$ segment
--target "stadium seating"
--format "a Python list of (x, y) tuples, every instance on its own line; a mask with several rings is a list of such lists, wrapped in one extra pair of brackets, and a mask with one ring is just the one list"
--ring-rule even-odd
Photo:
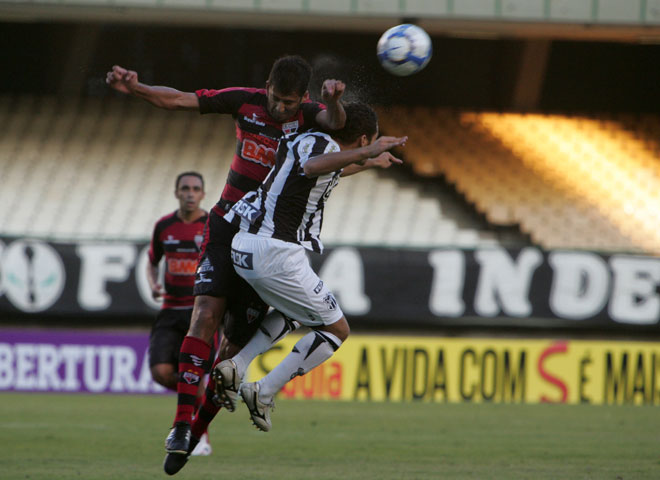
[[(416, 175), (401, 176), (400, 169), (367, 172), (341, 181), (325, 211), (324, 238), (326, 244), (376, 245), (417, 247), (494, 245), (503, 241), (498, 228), (520, 231), (513, 239), (522, 243), (527, 238), (545, 248), (578, 248), (655, 253), (660, 251), (660, 142), (660, 117), (653, 115), (577, 115), (467, 112), (432, 107), (380, 107), (381, 130), (387, 134), (406, 134), (411, 138), (401, 153)], [(225, 180), (235, 146), (234, 127), (230, 116), (161, 111), (135, 99), (85, 99), (65, 101), (50, 97), (0, 97), (0, 236), (34, 236), (58, 239), (148, 239), (155, 219), (176, 208), (172, 181), (181, 170), (198, 170), (206, 176), (207, 188), (206, 209), (214, 203)]]
[(391, 134), (408, 134), (410, 139), (404, 153), (418, 175), (445, 178), (494, 225), (517, 225), (537, 244), (547, 248), (584, 248), (588, 249), (660, 252), (660, 232), (657, 227), (660, 220), (660, 118), (652, 115), (577, 115), (465, 112), (419, 107), (391, 107), (380, 112), (382, 131)]
[[(4, 126), (0, 139), (0, 176), (3, 180), (0, 192), (0, 236), (32, 236), (63, 240), (92, 239), (148, 239), (155, 220), (178, 207), (173, 195), (175, 175), (185, 170), (198, 170), (205, 176), (208, 195), (202, 206), (209, 209), (217, 199), (224, 183), (235, 148), (234, 126), (230, 116), (164, 111), (134, 99), (88, 99), (67, 101), (29, 97), (0, 97), (0, 123)], [(444, 198), (441, 205), (437, 194), (424, 192), (413, 182), (406, 184), (386, 173), (371, 171), (341, 181), (328, 205), (324, 225), (325, 244), (382, 245), (424, 247), (459, 244), (469, 246), (495, 244), (497, 239), (489, 232), (478, 233), (481, 224), (470, 223), (468, 215), (442, 214), (455, 198)]]

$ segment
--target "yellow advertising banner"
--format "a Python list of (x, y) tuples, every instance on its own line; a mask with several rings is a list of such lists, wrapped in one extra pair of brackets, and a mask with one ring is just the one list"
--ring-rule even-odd
[[(520, 339), (441, 338), (351, 335), (331, 359), (304, 376), (294, 377), (278, 395), (285, 398), (390, 401), (453, 402), (610, 404), (660, 405), (660, 343), (642, 342)], [(252, 363), (250, 375), (252, 381), (262, 378), (289, 352), (300, 337), (292, 334)]]

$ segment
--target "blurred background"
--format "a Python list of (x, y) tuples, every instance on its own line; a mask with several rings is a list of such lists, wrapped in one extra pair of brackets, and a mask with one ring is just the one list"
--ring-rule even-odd
[[(178, 207), (173, 194), (176, 174), (197, 169), (206, 178), (206, 210), (218, 200), (235, 149), (234, 124), (229, 116), (164, 111), (110, 89), (103, 80), (114, 64), (137, 71), (141, 82), (189, 91), (237, 86), (263, 87), (273, 61), (283, 54), (301, 54), (315, 67), (310, 96), (319, 100), (323, 78), (338, 78), (347, 82), (347, 99), (361, 99), (377, 106), (382, 134), (410, 136), (409, 144), (399, 152), (406, 165), (383, 171), (372, 171), (341, 181), (327, 207), (323, 236), (328, 252), (311, 260), (323, 279), (331, 286), (356, 332), (368, 334), (480, 337), (591, 338), (620, 341), (657, 339), (660, 328), (660, 110), (660, 0), (362, 0), (187, 0), (81, 0), (73, 1), (0, 1), (0, 294), (0, 338), (24, 328), (72, 332), (79, 329), (134, 330), (145, 336), (157, 310), (144, 277), (145, 252), (155, 220)], [(416, 23), (433, 37), (433, 57), (425, 70), (409, 77), (393, 77), (378, 64), (375, 45), (384, 30), (399, 23)]]

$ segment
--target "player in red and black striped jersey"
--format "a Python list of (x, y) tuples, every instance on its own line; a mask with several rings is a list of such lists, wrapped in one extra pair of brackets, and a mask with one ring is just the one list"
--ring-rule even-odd
[(107, 74), (106, 81), (112, 88), (144, 99), (155, 106), (168, 109), (198, 110), (202, 113), (216, 113), (231, 114), (236, 122), (237, 148), (222, 196), (209, 216), (195, 283), (195, 301), (190, 330), (182, 345), (179, 360), (178, 404), (173, 428), (166, 442), (165, 473), (174, 474), (183, 466), (192, 447), (220, 407), (212, 399), (216, 386), (210, 380), (204, 403), (191, 428), (195, 392), (199, 382), (209, 370), (205, 363), (198, 365), (195, 359), (207, 357), (213, 335), (224, 316), (224, 333), (216, 362), (233, 356), (256, 331), (268, 308), (245, 281), (236, 275), (231, 262), (231, 241), (237, 229), (220, 218), (239, 199), (261, 183), (273, 165), (278, 142), (283, 135), (315, 128), (334, 131), (343, 127), (346, 118), (341, 101), (345, 86), (340, 80), (324, 80), (321, 95), (324, 105), (309, 101), (308, 85), (311, 77), (311, 67), (299, 56), (287, 56), (279, 59), (273, 65), (265, 89), (237, 88), (183, 92), (169, 87), (151, 86), (140, 83), (136, 72), (116, 66)]
[[(163, 304), (152, 329), (150, 341), (150, 364), (152, 376), (155, 381), (167, 388), (176, 391), (178, 379), (178, 356), (181, 344), (189, 328), (194, 301), (193, 291), (196, 268), (203, 238), (203, 230), (208, 216), (207, 212), (200, 208), (200, 203), (204, 196), (204, 187), (203, 178), (198, 172), (184, 172), (177, 177), (175, 187), (175, 195), (179, 202), (179, 209), (159, 219), (155, 225), (148, 254), (147, 277), (154, 299), (163, 299)], [(158, 267), (163, 256), (165, 260), (164, 271), (164, 289), (158, 278)]]
[[(204, 181), (202, 175), (197, 172), (189, 171), (178, 175), (175, 182), (175, 196), (179, 202), (179, 209), (159, 219), (155, 224), (148, 254), (147, 277), (154, 299), (163, 299), (163, 304), (153, 324), (150, 336), (149, 361), (152, 378), (158, 383), (169, 389), (176, 391), (179, 377), (179, 354), (182, 343), (190, 326), (194, 302), (193, 292), (196, 268), (204, 236), (203, 232), (208, 216), (207, 212), (199, 207), (204, 195)], [(210, 454), (211, 448), (206, 436), (195, 454)], [(159, 280), (159, 264), (164, 257), (164, 289)], [(213, 361), (210, 355), (206, 362)], [(197, 395), (201, 398), (202, 391)]]

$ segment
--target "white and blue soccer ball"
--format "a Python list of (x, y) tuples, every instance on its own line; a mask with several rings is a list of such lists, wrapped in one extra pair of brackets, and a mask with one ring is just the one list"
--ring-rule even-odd
[(377, 45), (377, 56), (382, 66), (389, 72), (398, 76), (407, 76), (419, 72), (427, 65), (432, 55), (432, 44), (429, 35), (420, 27), (410, 24), (401, 24), (387, 30), (380, 38)]

